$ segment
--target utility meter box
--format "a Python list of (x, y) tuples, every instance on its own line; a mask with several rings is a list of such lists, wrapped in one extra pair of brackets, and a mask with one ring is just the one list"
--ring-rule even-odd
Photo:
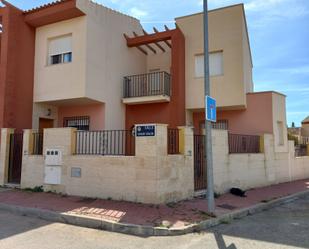
[(61, 150), (57, 149), (48, 149), (46, 150), (45, 159), (45, 165), (48, 166), (61, 166), (62, 164), (62, 154)]
[(46, 184), (57, 185), (61, 184), (61, 167), (59, 166), (45, 166), (44, 179), (44, 183)]
[(45, 164), (44, 179), (44, 183), (46, 184), (57, 185), (61, 184), (62, 164), (62, 151), (58, 149), (47, 149), (45, 155)]

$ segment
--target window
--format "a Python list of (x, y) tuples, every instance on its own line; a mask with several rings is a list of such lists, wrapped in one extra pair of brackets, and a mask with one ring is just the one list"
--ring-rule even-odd
[(51, 65), (66, 63), (72, 62), (72, 37), (70, 34), (69, 36), (65, 36), (49, 40), (48, 57), (48, 64)]
[(282, 121), (278, 121), (277, 123), (278, 131), (278, 145), (284, 145), (284, 128), (283, 123)]
[[(215, 52), (209, 54), (209, 64), (210, 76), (218, 76), (223, 75), (223, 52)], [(204, 77), (204, 55), (196, 55), (195, 58), (195, 77)]]
[(68, 127), (77, 128), (77, 130), (88, 131), (89, 131), (90, 127), (90, 118), (86, 116), (81, 116), (79, 117), (65, 117), (63, 121), (63, 125), (64, 127)]
[(56, 64), (60, 64), (62, 60), (62, 56), (60, 55), (52, 55), (51, 58), (51, 63), (52, 65)]
[[(217, 120), (217, 122), (213, 123), (212, 124), (212, 128), (215, 129), (224, 130), (228, 130), (228, 120)], [(200, 124), (200, 133), (204, 135), (205, 135), (205, 121), (201, 121)]]

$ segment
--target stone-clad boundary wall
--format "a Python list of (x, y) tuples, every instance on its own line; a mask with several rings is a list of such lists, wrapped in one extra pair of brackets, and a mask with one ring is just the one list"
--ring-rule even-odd
[[(48, 185), (44, 184), (44, 156), (39, 156), (29, 155), (31, 130), (24, 131), (24, 152), (22, 169), (21, 188), (31, 188), (42, 185), (46, 191), (53, 191), (71, 195), (119, 200), (123, 200), (137, 202), (158, 204), (192, 198), (194, 192), (193, 159), (192, 155), (193, 145), (193, 130), (190, 128), (180, 128), (182, 131), (185, 151), (190, 151), (184, 155), (167, 155), (167, 125), (156, 125), (156, 137), (136, 137), (136, 156), (96, 156), (74, 155), (75, 141), (74, 129), (70, 128), (48, 129), (44, 130), (44, 139), (43, 152), (47, 149), (60, 149), (63, 153), (63, 160), (61, 181), (61, 185)], [(81, 168), (81, 178), (71, 177), (71, 168)]]
[(215, 191), (218, 193), (223, 193), (227, 191), (232, 187), (238, 187), (243, 189), (247, 189), (271, 185), (301, 179), (305, 179), (309, 178), (309, 157), (302, 157), (296, 158), (294, 155), (294, 142), (290, 140), (286, 148), (286, 152), (276, 152), (276, 148), (273, 135), (269, 134), (265, 134), (262, 140), (264, 151), (263, 153), (255, 154), (229, 154), (228, 149), (228, 135), (227, 131), (221, 130), (213, 130), (213, 147), (214, 169), (214, 173)]
[[(167, 125), (156, 125), (156, 137), (136, 137), (136, 156), (94, 156), (74, 155), (75, 141), (75, 130), (71, 128), (45, 129), (44, 134), (44, 142), (43, 151), (49, 148), (62, 150), (63, 156), (61, 185), (44, 185), (44, 171), (45, 167), (44, 156), (30, 155), (32, 130), (24, 130), (23, 158), (21, 184), (21, 188), (31, 188), (43, 185), (45, 190), (71, 195), (99, 198), (158, 204), (192, 198), (194, 194), (194, 163), (193, 132), (192, 128), (180, 127), (180, 155), (167, 155)], [(274, 136), (270, 134), (264, 134), (262, 141), (263, 153), (255, 154), (228, 154), (228, 132), (221, 130), (213, 130), (214, 183), (216, 193), (224, 193), (232, 187), (247, 189), (296, 180), (309, 178), (309, 157), (294, 158), (294, 142), (289, 142), (285, 152), (276, 152), (276, 147), (274, 143)], [(7, 174), (9, 133), (13, 133), (13, 129), (2, 129), (2, 135), (0, 159), (0, 185), (6, 184)], [(72, 168), (81, 168), (81, 178), (71, 177)]]

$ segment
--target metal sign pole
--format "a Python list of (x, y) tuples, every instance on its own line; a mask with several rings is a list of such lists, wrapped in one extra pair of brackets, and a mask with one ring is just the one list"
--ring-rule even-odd
[(207, 192), (208, 212), (213, 213), (215, 210), (213, 180), (213, 167), (212, 144), (212, 137), (211, 133), (212, 125), (210, 121), (208, 120), (207, 115), (206, 96), (210, 96), (210, 84), (209, 61), (209, 50), (208, 27), (208, 4), (207, 0), (204, 0), (204, 68), (205, 76), (204, 74), (205, 96), (205, 129), (206, 133), (205, 140), (205, 154), (204, 152), (205, 160), (204, 167), (206, 167), (207, 177)]

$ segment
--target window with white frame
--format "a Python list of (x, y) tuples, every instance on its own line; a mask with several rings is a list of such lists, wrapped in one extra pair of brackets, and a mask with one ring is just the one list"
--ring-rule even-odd
[(57, 64), (68, 63), (72, 61), (72, 35), (66, 35), (68, 36), (64, 36), (55, 38), (49, 40), (48, 47), (48, 65), (53, 65)]
[(278, 145), (284, 145), (284, 126), (282, 121), (277, 121), (278, 135)]
[[(218, 76), (223, 75), (223, 53), (222, 51), (220, 52), (214, 52), (209, 54), (209, 64), (210, 76)], [(195, 77), (204, 77), (204, 55), (196, 55), (195, 58)]]

